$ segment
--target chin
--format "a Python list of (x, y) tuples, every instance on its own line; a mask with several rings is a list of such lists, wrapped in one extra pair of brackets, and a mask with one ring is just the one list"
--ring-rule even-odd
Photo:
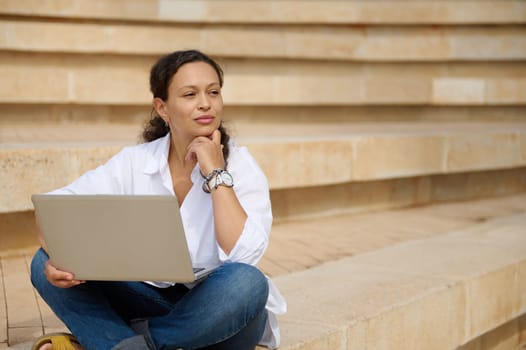
[(197, 132), (195, 136), (197, 137), (199, 136), (203, 136), (207, 137), (211, 136), (213, 132), (217, 129), (219, 128), (217, 127), (206, 127), (208, 128), (204, 128), (198, 131)]

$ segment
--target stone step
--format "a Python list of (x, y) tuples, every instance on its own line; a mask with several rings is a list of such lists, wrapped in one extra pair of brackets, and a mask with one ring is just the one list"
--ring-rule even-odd
[[(317, 124), (354, 123), (410, 122), (414, 123), (427, 122), (440, 123), (465, 122), (520, 122), (524, 120), (526, 113), (526, 107), (521, 105), (509, 106), (396, 106), (388, 105), (364, 106), (234, 106), (230, 105), (225, 107), (223, 115), (227, 124), (242, 125), (274, 124), (277, 128), (282, 124), (287, 127), (293, 119), (297, 123)], [(144, 105), (139, 106), (83, 105), (61, 104), (45, 104), (34, 103), (30, 104), (1, 104), (2, 115), (0, 119), (0, 128), (6, 128), (23, 125), (72, 124), (72, 123), (87, 124), (107, 123), (141, 125), (145, 119), (150, 117), (150, 107)]]
[(526, 5), (520, 0), (480, 1), (474, 0), (438, 1), (412, 1), (390, 0), (370, 1), (312, 0), (299, 3), (293, 0), (278, 0), (245, 2), (230, 0), (123, 0), (116, 1), (92, 0), (41, 1), (35, 0), (21, 2), (17, 0), (3, 0), (0, 4), (0, 13), (17, 16), (39, 16), (47, 18), (75, 18), (106, 20), (188, 23), (238, 23), (339, 24), (400, 24), (404, 25), (425, 24), (504, 24), (515, 23), (520, 24), (526, 22)]
[(453, 231), (466, 230), (485, 222), (524, 213), (526, 209), (526, 192), (505, 196), (456, 202), (441, 203), (397, 209), (381, 210), (372, 212), (340, 214), (321, 217), (311, 217), (274, 223), (269, 247), (259, 266), (270, 276), (275, 277), (309, 269), (333, 261), (389, 247), (406, 242), (427, 239), (447, 234)]
[[(284, 106), (252, 106), (226, 105), (224, 111), (224, 117), (227, 124), (242, 125), (272, 124), (279, 128), (281, 124), (285, 127), (289, 126), (291, 118), (298, 123), (317, 124), (330, 123), (328, 124), (343, 123), (410, 122), (414, 123), (425, 122), (447, 123), (456, 122), (520, 122), (525, 120), (526, 112), (526, 105), (462, 106), (389, 105), (339, 106)], [(0, 128), (25, 125), (69, 124), (76, 123), (85, 124), (108, 123), (141, 125), (150, 115), (151, 107), (144, 105), (89, 105), (67, 104), (43, 104), (39, 103), (23, 104), (8, 103), (0, 105)]]
[[(280, 318), (283, 341), (281, 350), (382, 349), (454, 349), (467, 343), (508, 322), (516, 322), (512, 334), (499, 334), (515, 341), (508, 349), (518, 349), (521, 330), (515, 320), (523, 320), (526, 312), (526, 239), (524, 228), (526, 224), (526, 214), (523, 209), (521, 213), (484, 222), (466, 229), (455, 230), (443, 235), (401, 243), (381, 249), (328, 263), (306, 270), (275, 278), (276, 283), (288, 301), (288, 313)], [(393, 227), (397, 224), (391, 220)]]
[[(367, 182), (439, 174), (453, 174), (463, 172), (518, 168), (526, 166), (526, 123), (407, 123), (341, 124), (283, 124), (278, 128), (273, 125), (239, 126), (236, 131), (238, 143), (248, 147), (265, 172), (272, 191), (325, 186), (358, 182)], [(62, 186), (78, 177), (84, 172), (102, 163), (124, 146), (136, 143), (140, 132), (139, 127), (127, 125), (72, 125), (5, 127), (0, 129), (0, 177), (2, 181), (0, 190), (4, 195), (0, 204), (0, 213), (30, 210), (32, 206), (29, 199), (31, 194), (48, 191)]]
[[(526, 223), (526, 194), (498, 198), (370, 213), (338, 216), (274, 224), (269, 248), (259, 267), (273, 278), (288, 301), (288, 313), (280, 319), (282, 334), (282, 349), (312, 350), (359, 349), (399, 349), (453, 349), (526, 312), (526, 301), (523, 296), (526, 291), (526, 257), (524, 227)], [(63, 326), (42, 302), (32, 294), (27, 271), (27, 259), (19, 255), (0, 255), (0, 268), (3, 274), (0, 285), (0, 348), (10, 340), (10, 348), (24, 350), (44, 328), (47, 332), (64, 330)]]
[[(503, 62), (399, 63), (362, 63), (289, 60), (271, 60), (221, 59), (225, 72), (224, 101), (227, 106), (346, 106), (393, 105), (419, 106), (423, 105), (446, 106), (524, 106), (526, 102), (526, 62)], [(0, 52), (0, 71), (3, 83), (0, 87), (0, 104), (67, 104), (124, 106), (151, 105), (151, 94), (148, 86), (149, 70), (155, 59), (149, 56), (46, 54), (42, 53)]]
[(120, 24), (39, 21), (31, 19), (14, 20), (0, 19), (0, 32), (5, 33), (0, 39), (0, 50), (32, 52), (63, 52), (81, 54), (162, 55), (168, 51), (166, 43), (170, 42), (172, 48), (198, 48), (211, 55), (227, 57), (275, 58), (314, 60), (369, 61), (482, 61), (523, 60), (526, 56), (526, 28), (521, 26), (433, 27), (365, 27), (343, 26), (335, 27), (298, 25), (294, 26), (278, 25), (238, 26), (214, 25), (192, 26), (176, 25)]

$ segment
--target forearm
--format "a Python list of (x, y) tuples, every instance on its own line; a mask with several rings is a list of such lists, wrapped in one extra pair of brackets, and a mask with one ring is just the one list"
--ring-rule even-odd
[(226, 254), (229, 254), (236, 244), (243, 230), (247, 217), (247, 215), (240, 203), (233, 189), (225, 186), (220, 186), (216, 189), (213, 189), (211, 193), (213, 206), (216, 239), (219, 245)]

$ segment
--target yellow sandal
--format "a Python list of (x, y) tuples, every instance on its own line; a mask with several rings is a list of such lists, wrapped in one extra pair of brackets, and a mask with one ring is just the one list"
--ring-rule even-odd
[(64, 333), (49, 333), (51, 334), (46, 334), (38, 338), (34, 343), (31, 350), (37, 350), (43, 345), (51, 343), (53, 350), (74, 350), (76, 349), (72, 343), (73, 342), (80, 344), (76, 338), (72, 334)]

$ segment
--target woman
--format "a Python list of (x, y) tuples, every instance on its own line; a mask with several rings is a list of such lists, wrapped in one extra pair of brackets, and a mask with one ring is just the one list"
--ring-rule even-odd
[(151, 69), (150, 86), (153, 96), (152, 118), (142, 134), (146, 143), (124, 149), (105, 164), (87, 173), (71, 184), (51, 193), (72, 194), (153, 194), (177, 195), (192, 261), (197, 265), (223, 264), (204, 280), (192, 285), (173, 284), (164, 282), (113, 282), (79, 281), (71, 274), (57, 269), (50, 262), (45, 250), (45, 242), (40, 238), (42, 247), (34, 256), (31, 266), (31, 280), (39, 293), (74, 335), (47, 335), (36, 341), (34, 349), (53, 349), (53, 343), (64, 342), (72, 349), (252, 349), (259, 343), (273, 348), (279, 345), (279, 335), (275, 315), (285, 311), (285, 302), (271, 282), (255, 267), (267, 247), (272, 218), (267, 180), (246, 148), (238, 147), (232, 142), (222, 125), (223, 103), (221, 93), (223, 74), (218, 64), (197, 50), (175, 52), (161, 58)]

